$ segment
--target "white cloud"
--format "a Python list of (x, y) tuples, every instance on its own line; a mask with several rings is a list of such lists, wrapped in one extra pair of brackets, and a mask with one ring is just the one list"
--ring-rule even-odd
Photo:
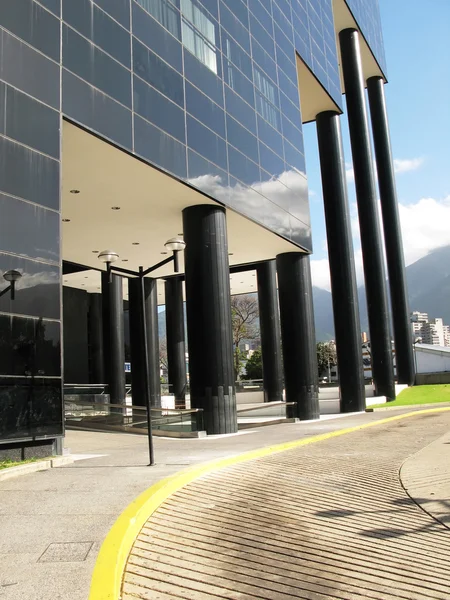
[(402, 173), (415, 170), (421, 167), (424, 162), (424, 158), (416, 158), (412, 159), (394, 159), (394, 167), (395, 173), (401, 174)]
[[(399, 211), (406, 265), (410, 265), (434, 250), (450, 244), (450, 195), (442, 199), (426, 198), (420, 199), (417, 203), (407, 205), (399, 204)], [(363, 268), (362, 253), (360, 248), (359, 227), (356, 209), (356, 204), (351, 204), (351, 220), (353, 241), (355, 249), (355, 266), (358, 285), (363, 284)], [(311, 261), (313, 284), (324, 289), (330, 290), (329, 268), (327, 259), (314, 260), (314, 257)]]
[(432, 251), (436, 249), (450, 244), (450, 195), (445, 198), (438, 200), (431, 198), (424, 198), (415, 204), (407, 205), (399, 204), (399, 211), (401, 223), (406, 264), (409, 265), (430, 253)]
[[(394, 170), (396, 174), (400, 174), (411, 171), (416, 170), (422, 166), (424, 162), (424, 158), (414, 158), (410, 159), (394, 159)], [(346, 178), (348, 183), (354, 183), (355, 179), (353, 165), (350, 163), (346, 163)], [(377, 177), (376, 161), (374, 159), (373, 165), (375, 177)]]

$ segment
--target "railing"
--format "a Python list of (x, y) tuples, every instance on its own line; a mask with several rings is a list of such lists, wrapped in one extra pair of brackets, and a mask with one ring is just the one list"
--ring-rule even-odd
[(289, 407), (295, 406), (296, 402), (287, 402), (282, 401), (276, 402), (259, 403), (254, 406), (243, 408), (238, 408), (236, 412), (238, 417), (246, 416), (251, 417), (258, 415), (264, 418), (281, 418), (289, 416)]
[[(147, 433), (147, 408), (125, 404), (112, 404), (108, 402), (90, 401), (79, 396), (75, 397), (65, 397), (65, 417), (66, 425), (79, 428), (124, 431), (132, 433)], [(173, 409), (151, 408), (152, 431), (179, 433), (190, 433), (203, 431), (203, 409)]]

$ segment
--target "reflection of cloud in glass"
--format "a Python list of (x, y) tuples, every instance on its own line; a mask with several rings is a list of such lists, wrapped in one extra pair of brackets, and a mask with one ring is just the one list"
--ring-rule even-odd
[[(60, 280), (59, 274), (57, 271), (41, 272), (30, 274), (26, 273), (23, 269), (19, 268), (17, 270), (22, 273), (22, 277), (16, 284), (16, 290), (26, 289), (34, 287), (41, 285), (52, 285), (59, 284)], [(5, 282), (5, 286), (10, 285)]]

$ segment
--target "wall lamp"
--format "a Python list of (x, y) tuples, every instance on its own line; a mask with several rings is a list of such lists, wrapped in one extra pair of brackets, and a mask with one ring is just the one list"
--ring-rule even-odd
[(3, 278), (11, 284), (0, 293), (0, 297), (4, 295), (9, 292), (11, 296), (11, 300), (15, 300), (15, 288), (16, 282), (21, 279), (22, 275), (19, 271), (15, 270), (9, 270), (3, 274)]

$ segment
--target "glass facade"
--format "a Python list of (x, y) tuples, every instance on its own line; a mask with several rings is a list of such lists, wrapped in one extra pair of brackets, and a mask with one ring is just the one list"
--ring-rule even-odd
[(386, 60), (382, 30), (380, 13), (378, 0), (345, 0), (354, 17), (362, 34), (365, 38), (384, 75), (387, 76)]
[[(179, 178), (303, 248), (311, 250), (311, 235), (296, 62), (298, 53), (338, 105), (342, 106), (331, 0), (0, 0), (0, 269), (18, 268), (22, 274), (14, 302), (7, 294), (0, 299), (0, 422), (12, 423), (15, 417), (22, 435), (55, 435), (62, 432), (60, 333), (61, 304), (60, 207), (60, 155), (61, 117), (66, 117)], [(378, 58), (382, 54), (382, 44), (376, 0), (348, 0)], [(11, 427), (6, 424), (0, 430), (0, 438), (10, 438)], [(1, 280), (0, 291), (7, 285)]]

